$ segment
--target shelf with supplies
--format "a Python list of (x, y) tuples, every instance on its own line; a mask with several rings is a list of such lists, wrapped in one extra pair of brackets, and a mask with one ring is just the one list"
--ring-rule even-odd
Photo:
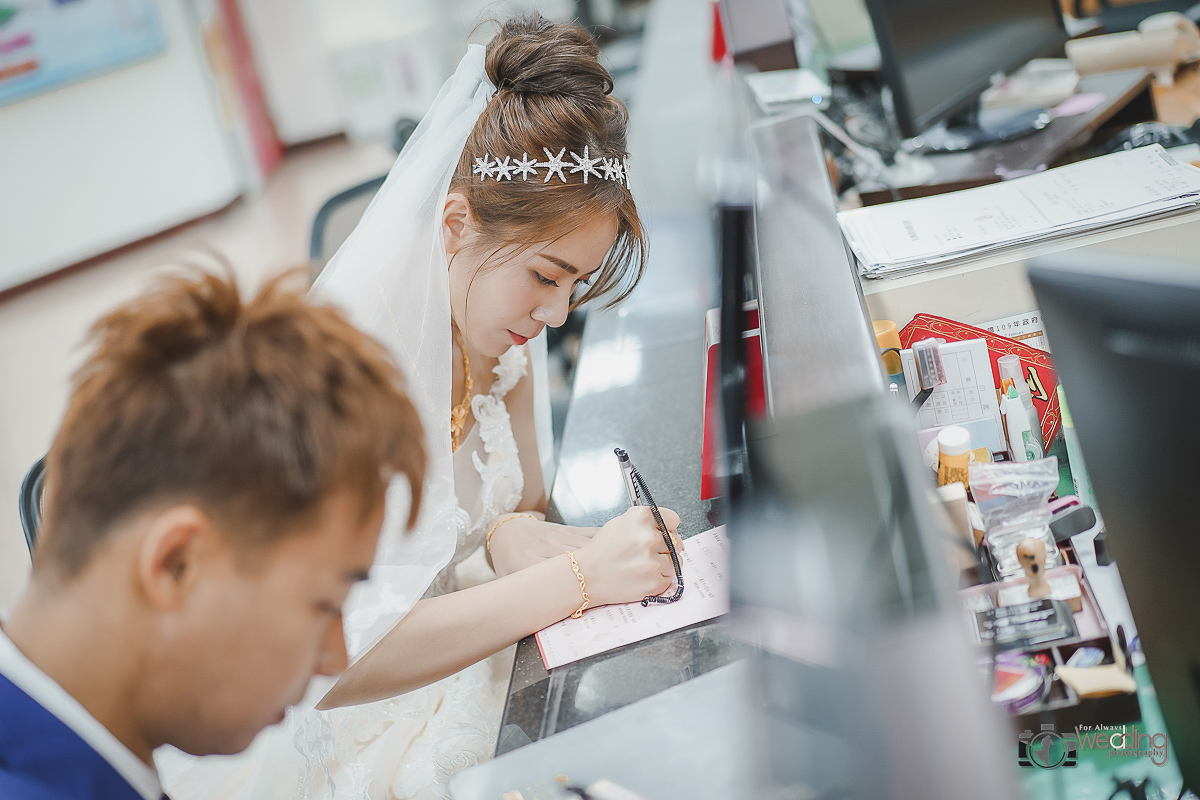
[[(1168, 258), (1192, 257), (1200, 238), (1200, 209), (1182, 202), (1179, 207), (1091, 232), (1075, 232), (892, 277), (863, 278), (854, 247), (845, 241), (856, 292), (842, 292), (829, 303), (860, 302), (869, 321), (891, 321), (892, 342), (877, 341), (887, 385), (903, 373), (895, 393), (918, 414), (916, 450), (922, 454), (930, 483), (937, 483), (943, 453), (954, 452), (966, 463), (986, 445), (986, 461), (1000, 472), (1038, 463), (1045, 494), (1027, 502), (1046, 516), (1039, 527), (1013, 527), (1021, 535), (986, 537), (984, 530), (1005, 531), (1002, 523), (982, 523), (978, 509), (965, 514), (969, 499), (979, 506), (979, 495), (960, 485), (965, 531), (946, 551), (959, 570), (958, 600), (963, 626), (973, 638), (976, 672), (991, 685), (993, 706), (1007, 715), (1014, 737), (1023, 730), (1034, 736), (1049, 723), (1064, 731), (1130, 726), (1156, 735), (1166, 729), (1141, 652), (1121, 579), (1104, 551), (1104, 524), (1086, 504), (1095, 502), (1085, 472), (1075, 470), (1076, 441), (1064, 406), (1029, 275), (1030, 263), (1042, 256), (1070, 251)], [(1119, 764), (1131, 776), (1151, 777), (1178, 786), (1179, 772), (1159, 765), (1169, 749), (1163, 734), (1147, 756), (1097, 765), (1070, 775), (1064, 797), (1083, 797), (1112, 781), (1107, 771)], [(920, 356), (913, 347), (923, 339), (940, 344), (943, 374), (935, 392), (911, 384)], [(939, 450), (940, 433), (964, 424), (972, 430), (960, 450)], [(1036, 451), (1013, 455), (1010, 442), (1037, 440)], [(1022, 415), (1017, 385), (1033, 394), (1032, 410)], [(997, 359), (1020, 357), (1019, 372), (1005, 374)], [(777, 317), (767, 307), (762, 311), (765, 342)], [(1040, 796), (1039, 784), (1031, 778), (1024, 787), (1031, 796)], [(807, 299), (804, 309), (820, 307), (828, 298)], [(1021, 415), (1032, 424), (1022, 429), (1008, 423)], [(793, 262), (807, 255), (795, 242)], [(1011, 638), (997, 645), (1005, 629)], [(769, 345), (763, 361), (771, 363)]]

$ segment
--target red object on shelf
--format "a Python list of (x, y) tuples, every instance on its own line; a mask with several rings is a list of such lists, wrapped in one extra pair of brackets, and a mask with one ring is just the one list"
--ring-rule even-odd
[[(719, 444), (721, 440), (719, 347), (720, 341), (720, 308), (708, 310), (705, 320), (705, 373), (706, 379), (703, 422), (701, 499), (711, 499), (720, 495), (722, 490)], [(745, 413), (748, 418), (761, 418), (766, 416), (765, 387), (763, 373), (761, 343), (757, 302), (746, 303), (743, 339), (745, 346), (744, 364), (745, 370)]]
[(714, 62), (719, 63), (727, 56), (727, 47), (723, 30), (719, 3), (715, 1), (712, 4), (713, 14), (712, 58)]
[(1047, 448), (1051, 446), (1061, 424), (1061, 415), (1057, 390), (1057, 377), (1050, 354), (1013, 339), (997, 335), (991, 332), (952, 320), (927, 314), (918, 314), (899, 331), (902, 348), (910, 348), (914, 342), (932, 338), (940, 338), (948, 342), (979, 338), (987, 342), (994, 380), (997, 387), (1001, 384), (997, 362), (1002, 355), (1015, 354), (1020, 357), (1036, 411), (1039, 415), (1044, 443)]

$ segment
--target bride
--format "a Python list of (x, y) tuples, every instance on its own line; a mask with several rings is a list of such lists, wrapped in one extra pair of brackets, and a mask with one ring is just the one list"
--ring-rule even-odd
[[(358, 326), (384, 342), (404, 371), (425, 427), (430, 458), (422, 510), (415, 532), (403, 530), (407, 504), (403, 482), (394, 485), (371, 579), (346, 605), (345, 628), (352, 664), (332, 688), (315, 681), (305, 701), (239, 756), (193, 759), (172, 751), (158, 754), (166, 790), (176, 800), (188, 798), (443, 798), (453, 772), (491, 757), (516, 640), (595, 605), (634, 601), (670, 588), (673, 571), (664, 540), (647, 509), (635, 508), (595, 530), (552, 524), (544, 520), (553, 463), (545, 382), (545, 327), (563, 324), (571, 305), (602, 298), (614, 304), (632, 292), (644, 268), (645, 240), (628, 183), (626, 141), (627, 114), (588, 34), (577, 25), (553, 24), (536, 15), (505, 22), (486, 49), (474, 44), (444, 87), (356, 229), (314, 286), (317, 297), (343, 306)], [(662, 510), (673, 537), (679, 517)]]

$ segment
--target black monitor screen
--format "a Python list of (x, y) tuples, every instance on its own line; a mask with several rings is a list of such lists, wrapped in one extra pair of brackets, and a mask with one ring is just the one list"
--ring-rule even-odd
[(1053, 51), (1066, 39), (1058, 0), (867, 0), (879, 45), (885, 77), (892, 91), (899, 125), (904, 136), (914, 136), (974, 101), (988, 85), (992, 74), (1012, 72), (1030, 59)]
[(1029, 273), (1092, 483), (1131, 609), (1178, 765), (1189, 789), (1200, 789), (1200, 543), (1197, 500), (1200, 477), (1200, 429), (1196, 416), (1200, 387), (1200, 264), (1164, 262), (1142, 256), (1080, 251), (1035, 259)]

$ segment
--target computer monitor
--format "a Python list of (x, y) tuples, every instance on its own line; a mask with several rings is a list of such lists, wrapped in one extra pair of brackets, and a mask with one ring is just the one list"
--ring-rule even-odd
[(1200, 786), (1200, 496), (1200, 263), (1170, 262), (1137, 255), (1077, 252), (1036, 259), (1029, 273), (1093, 487), (1108, 532), (1107, 537), (1123, 581), (1161, 709), (1187, 787), (1196, 792)]
[[(1032, 58), (1055, 52), (1067, 39), (1058, 0), (866, 0), (879, 47), (884, 78), (892, 94), (897, 122), (904, 137), (916, 137), (935, 124), (965, 110), (970, 114), (978, 108), (978, 96), (989, 87), (992, 75), (1014, 71)], [(964, 149), (991, 141), (1012, 138), (1034, 130), (1048, 118), (1033, 113), (1026, 128), (1021, 120), (1007, 118), (991, 131), (980, 131), (977, 118), (966, 117), (954, 127), (975, 128), (962, 147), (949, 146), (944, 149)]]

